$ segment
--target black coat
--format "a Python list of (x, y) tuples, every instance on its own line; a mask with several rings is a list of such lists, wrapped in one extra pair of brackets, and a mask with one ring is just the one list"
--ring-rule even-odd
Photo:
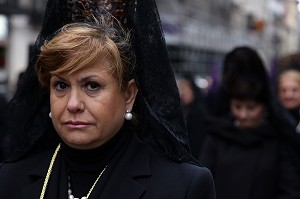
[[(211, 199), (215, 198), (214, 185), (211, 174), (208, 169), (197, 166), (192, 164), (175, 162), (150, 151), (144, 144), (134, 137), (124, 152), (121, 156), (113, 159), (114, 165), (109, 164), (105, 172), (94, 189), (90, 198), (102, 198), (117, 199), (126, 198), (135, 199), (139, 198), (148, 199), (171, 199), (181, 199), (185, 198), (192, 199)], [(4, 163), (0, 169), (0, 194), (1, 198), (19, 199), (28, 199), (39, 198), (50, 161), (53, 154), (53, 150), (49, 150), (38, 154), (32, 157), (16, 163)], [(63, 172), (60, 155), (59, 154), (52, 172), (47, 190), (48, 198), (67, 198), (67, 175)], [(97, 189), (99, 186), (103, 188), (102, 192)]]
[(206, 134), (205, 121), (205, 117), (207, 116), (207, 112), (203, 106), (202, 104), (195, 104), (194, 106), (188, 107), (189, 109), (186, 114), (185, 117), (187, 125), (189, 138), (189, 142), (192, 154), (196, 158), (198, 157), (202, 146), (205, 139)]
[(295, 169), (295, 165), (292, 163), (290, 155), (285, 144), (278, 136), (275, 130), (270, 125), (265, 124), (255, 129), (249, 130), (240, 130), (234, 126), (232, 121), (228, 120), (212, 120), (208, 125), (208, 134), (200, 157), (200, 162), (211, 170), (215, 180), (217, 199), (277, 199), (281, 198), (290, 199), (300, 199), (300, 181)]

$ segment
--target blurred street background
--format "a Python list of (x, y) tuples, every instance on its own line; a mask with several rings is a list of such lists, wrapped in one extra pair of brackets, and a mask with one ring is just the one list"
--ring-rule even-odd
[[(198, 84), (204, 91), (210, 88), (214, 83), (219, 81), (223, 58), (226, 53), (236, 46), (247, 45), (255, 47), (261, 55), (270, 73), (276, 70), (276, 60), (287, 55), (298, 53), (299, 49), (300, 19), (299, 11), (300, 7), (297, 0), (184, 0), (156, 0), (160, 15), (167, 45), (169, 50), (170, 57), (176, 74), (187, 72), (193, 73), (198, 79)], [(4, 94), (8, 99), (12, 97), (18, 84), (20, 76), (27, 66), (29, 61), (30, 50), (36, 39), (41, 28), (45, 8), (46, 4), (46, 0), (0, 0), (0, 93)]]

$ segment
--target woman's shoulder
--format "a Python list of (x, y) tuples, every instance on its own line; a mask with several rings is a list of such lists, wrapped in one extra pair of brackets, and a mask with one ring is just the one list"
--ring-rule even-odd
[(132, 162), (137, 162), (139, 163), (144, 162), (143, 166), (144, 165), (149, 165), (151, 171), (152, 179), (158, 179), (161, 181), (165, 181), (170, 184), (179, 182), (184, 183), (191, 183), (192, 181), (197, 182), (202, 182), (207, 185), (214, 182), (210, 170), (197, 164), (179, 161), (174, 160), (167, 156), (161, 154), (154, 151), (148, 147), (138, 139), (139, 147), (133, 149), (135, 152), (134, 159), (133, 157)]
[(16, 161), (11, 162), (9, 161), (5, 161), (1, 163), (0, 164), (0, 179), (3, 174), (10, 175), (16, 175), (17, 172), (19, 174), (23, 172), (25, 173), (36, 166), (42, 163), (42, 162), (51, 158), (51, 153), (52, 155), (53, 151), (52, 149), (48, 150), (47, 150), (31, 155)]
[(151, 159), (152, 163), (152, 168), (157, 170), (161, 170), (164, 174), (173, 173), (177, 174), (180, 176), (186, 176), (195, 177), (195, 175), (200, 175), (204, 177), (210, 177), (210, 170), (205, 167), (200, 166), (193, 163), (183, 162), (172, 160), (170, 158), (160, 155), (161, 154), (152, 153)]
[(0, 164), (0, 196), (9, 196), (12, 198), (18, 198), (20, 193), (14, 190), (22, 190), (26, 186), (32, 183), (35, 178), (33, 178), (39, 170), (42, 174), (47, 172), (47, 166), (43, 166), (50, 163), (49, 162), (51, 158), (51, 154), (53, 154), (53, 150), (46, 150), (48, 151), (41, 152), (17, 161), (13, 162), (4, 162)]
[(186, 198), (215, 198), (214, 191), (215, 193), (214, 185), (214, 181), (211, 173), (209, 169), (192, 163), (174, 161), (164, 157), (157, 155), (152, 155), (151, 160), (151, 165), (152, 177), (151, 177), (154, 182), (159, 182), (165, 185), (164, 186), (163, 189), (170, 193), (176, 193), (177, 196), (184, 193), (186, 194)]

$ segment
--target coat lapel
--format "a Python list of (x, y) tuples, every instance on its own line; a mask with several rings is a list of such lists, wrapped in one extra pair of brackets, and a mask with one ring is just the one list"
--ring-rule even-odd
[[(109, 178), (105, 184), (103, 191), (100, 198), (106, 198), (115, 199), (124, 198), (137, 199), (142, 197), (147, 190), (142, 182), (147, 178), (151, 177), (150, 162), (150, 153), (142, 143), (134, 136), (129, 145), (121, 157), (115, 158), (108, 167), (106, 172), (110, 172)], [(32, 178), (36, 179), (33, 183), (25, 187), (22, 191), (22, 198), (26, 199), (29, 198), (39, 198), (41, 193), (44, 181), (49, 165), (51, 158), (52, 153), (50, 152), (48, 156), (29, 172), (28, 175)], [(50, 182), (47, 188), (47, 198), (52, 198), (52, 194), (58, 192), (57, 187), (57, 183), (61, 183), (55, 179), (61, 178), (59, 169), (62, 169), (59, 164), (55, 164), (51, 176), (55, 175)], [(96, 198), (95, 195), (97, 195), (97, 186), (91, 195), (90, 198)], [(56, 162), (60, 161), (60, 156), (58, 156)], [(58, 197), (53, 195), (54, 199)]]
[(112, 165), (116, 165), (115, 168), (111, 169), (112, 173), (103, 191), (101, 198), (107, 198), (114, 199), (125, 198), (136, 199), (141, 198), (146, 191), (146, 187), (141, 183), (141, 179), (149, 178), (151, 176), (150, 165), (150, 153), (145, 147), (134, 135), (132, 140), (125, 152), (120, 159), (115, 160)]
[[(41, 193), (44, 181), (47, 171), (50, 161), (50, 155), (48, 158), (48, 155), (46, 159), (45, 157), (43, 161), (42, 161), (35, 167), (31, 170), (28, 172), (29, 177), (35, 179), (31, 184), (25, 187), (24, 188), (22, 191), (22, 197), (23, 199), (32, 198), (39, 198)], [(42, 155), (45, 155), (43, 152)]]
[[(40, 198), (40, 196), (44, 182), (46, 176), (53, 152), (54, 151), (52, 151), (48, 153), (49, 155), (28, 173), (29, 177), (33, 179), (36, 179), (33, 183), (28, 186), (24, 187), (22, 194), (22, 198), (26, 199), (31, 198)], [(66, 199), (67, 197), (67, 191), (64, 192), (66, 193), (61, 193), (62, 190), (67, 190), (67, 176), (65, 175), (60, 175), (63, 173), (62, 170), (66, 169), (61, 167), (61, 157), (62, 156), (58, 155), (55, 161), (54, 166), (51, 173), (49, 181), (47, 186), (46, 193), (44, 198), (61, 198), (58, 196), (64, 195)], [(63, 185), (66, 187), (61, 187)]]
[(40, 195), (41, 193), (44, 180), (44, 178), (42, 178), (38, 180), (34, 183), (33, 183), (30, 185), (24, 188), (22, 192), (22, 197), (21, 197), (22, 199), (33, 198), (40, 198)]

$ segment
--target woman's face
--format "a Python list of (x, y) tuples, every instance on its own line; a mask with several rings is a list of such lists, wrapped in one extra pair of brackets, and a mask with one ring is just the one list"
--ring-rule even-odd
[(253, 100), (245, 100), (231, 99), (231, 111), (234, 116), (239, 124), (240, 129), (241, 128), (253, 128), (259, 126), (264, 120), (265, 110), (264, 105)]
[(84, 69), (70, 75), (52, 75), (50, 82), (50, 100), (52, 119), (55, 128), (59, 135), (66, 144), (74, 148), (81, 149), (90, 149), (100, 146), (109, 140), (119, 131), (123, 124), (126, 110), (131, 110), (136, 96), (137, 90), (134, 80), (130, 81), (126, 91), (122, 91), (116, 78), (111, 75), (106, 66), (101, 63), (97, 63), (88, 66)]
[(286, 79), (281, 80), (279, 84), (279, 98), (282, 104), (286, 109), (290, 109), (299, 108), (300, 106), (300, 85), (295, 81), (296, 80), (284, 78)]

